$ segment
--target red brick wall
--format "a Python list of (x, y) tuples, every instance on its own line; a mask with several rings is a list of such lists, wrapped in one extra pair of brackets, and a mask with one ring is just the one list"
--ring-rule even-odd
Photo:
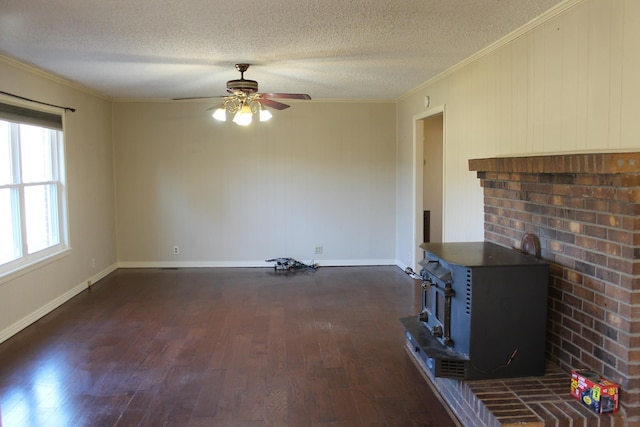
[(621, 384), (621, 403), (629, 419), (640, 419), (640, 321), (640, 153), (603, 153), (595, 154), (477, 159), (468, 161), (470, 170), (476, 171), (484, 190), (485, 214), (485, 239), (509, 247), (519, 248), (523, 233), (534, 233), (540, 239), (542, 257), (551, 263), (547, 351), (549, 359), (567, 372), (574, 368), (590, 368)]

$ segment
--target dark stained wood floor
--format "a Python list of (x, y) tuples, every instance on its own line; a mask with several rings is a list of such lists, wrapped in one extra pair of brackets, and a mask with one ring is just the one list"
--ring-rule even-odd
[(119, 269), (58, 309), (0, 345), (0, 408), (2, 427), (27, 426), (417, 426), (447, 427), (456, 425), (404, 351), (404, 330), (398, 318), (419, 312), (419, 295), (414, 281), (396, 267), (322, 267), (316, 271), (301, 271), (291, 274), (277, 273), (268, 268), (162, 269)]

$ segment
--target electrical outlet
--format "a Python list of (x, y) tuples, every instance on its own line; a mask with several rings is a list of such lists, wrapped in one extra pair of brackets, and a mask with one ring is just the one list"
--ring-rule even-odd
[(95, 268), (96, 264), (96, 262), (95, 258), (92, 258), (91, 265), (92, 268)]
[(315, 249), (315, 254), (323, 254), (323, 247), (321, 246), (316, 246)]
[(179, 248), (178, 246), (174, 246), (173, 249), (173, 254), (175, 255), (179, 254)]

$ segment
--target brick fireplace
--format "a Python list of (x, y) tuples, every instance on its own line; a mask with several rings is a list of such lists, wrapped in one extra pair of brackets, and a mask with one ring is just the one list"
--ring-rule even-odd
[(567, 375), (567, 394), (569, 373), (573, 368), (590, 368), (621, 385), (620, 406), (630, 426), (640, 421), (640, 152), (474, 159), (469, 161), (469, 169), (476, 172), (484, 191), (485, 239), (507, 247), (519, 248), (522, 234), (533, 233), (540, 239), (541, 257), (551, 263), (548, 311), (547, 358)]

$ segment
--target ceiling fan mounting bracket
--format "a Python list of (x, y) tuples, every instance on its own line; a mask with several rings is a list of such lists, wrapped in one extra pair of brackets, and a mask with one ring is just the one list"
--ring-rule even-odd
[(241, 78), (243, 78), (243, 76), (242, 74), (247, 71), (250, 66), (250, 64), (243, 63), (239, 64), (235, 64), (235, 69), (241, 73)]

